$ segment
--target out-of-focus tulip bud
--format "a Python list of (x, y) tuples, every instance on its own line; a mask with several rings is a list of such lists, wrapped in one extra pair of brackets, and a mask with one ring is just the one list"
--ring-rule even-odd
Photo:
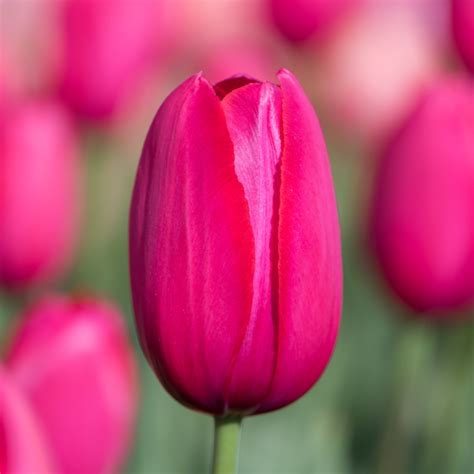
[(21, 96), (46, 90), (56, 81), (60, 41), (58, 41), (57, 32), (56, 15), (58, 6), (61, 2), (45, 0), (37, 0), (33, 2), (13, 1), (1, 1), (1, 12), (2, 22), (0, 32), (0, 69), (6, 66), (7, 70), (9, 87), (13, 92)]
[(472, 83), (452, 79), (433, 86), (423, 97), (400, 131), (390, 143), (382, 159), (376, 183), (372, 224), (372, 234), (375, 250), (387, 280), (398, 295), (409, 305), (417, 311), (433, 311), (441, 317), (448, 315), (447, 310), (459, 308), (474, 300), (474, 87)]
[(200, 74), (193, 76), (176, 89), (161, 106), (148, 133), (138, 170), (131, 207), (130, 234), (131, 283), (138, 331), (145, 354), (166, 389), (179, 401), (193, 408), (220, 415), (232, 412), (248, 414), (270, 411), (291, 403), (305, 393), (321, 375), (329, 360), (335, 344), (341, 309), (341, 262), (339, 229), (334, 191), (324, 139), (315, 113), (296, 78), (284, 69), (278, 75), (280, 86), (236, 75), (213, 86)]
[(274, 24), (285, 38), (293, 42), (298, 42), (306, 40), (315, 35), (319, 36), (325, 34), (340, 16), (360, 0), (269, 0), (270, 10)]
[(379, 1), (359, 9), (347, 18), (327, 39), (315, 55), (314, 88), (315, 96), (334, 126), (351, 138), (370, 148), (377, 148), (400, 122), (424, 86), (439, 73), (441, 62), (438, 39), (433, 35), (428, 20), (409, 2), (393, 2)]
[(133, 355), (118, 310), (106, 303), (90, 299), (70, 299), (59, 297), (47, 297), (28, 310), (7, 355), (7, 364), (15, 380), (27, 395), (40, 421), (56, 459), (61, 473), (91, 474), (115, 472), (124, 459), (133, 429), (136, 405), (137, 389), (136, 372)]
[(53, 474), (53, 463), (49, 453), (47, 444), (36, 418), (29, 403), (4, 368), (0, 367), (0, 473), (5, 474), (24, 474), (28, 473), (43, 474)]
[(470, 0), (452, 0), (452, 26), (454, 39), (459, 52), (466, 66), (474, 73), (474, 1)]
[(276, 64), (276, 59), (272, 51), (259, 41), (242, 41), (229, 39), (220, 42), (220, 44), (213, 47), (207, 48), (206, 53), (202, 62), (205, 75), (212, 82), (217, 82), (220, 78), (234, 75), (236, 71), (247, 74), (254, 77), (258, 77), (264, 80), (269, 80), (273, 78)]
[(259, 38), (266, 37), (267, 31), (261, 17), (261, 0), (245, 0), (233, 1), (211, 0), (173, 0), (174, 8), (179, 8), (180, 14), (178, 20), (180, 48), (189, 51), (191, 56), (195, 57), (224, 42), (228, 42), (230, 38), (238, 40), (249, 40), (254, 43)]
[(63, 4), (62, 26), (64, 46), (61, 82), (60, 86), (62, 97), (65, 101), (81, 118), (98, 121), (110, 118), (119, 110), (121, 105), (139, 84), (141, 78), (152, 64), (157, 48), (162, 45), (165, 33), (161, 19), (165, 1), (147, 0), (134, 1), (126, 0), (105, 1), (101, 0), (66, 0)]
[(9, 288), (16, 288), (43, 282), (57, 275), (69, 261), (76, 239), (78, 216), (78, 197), (80, 178), (76, 139), (68, 115), (56, 104), (44, 102), (20, 104), (9, 110), (0, 124), (0, 284)]

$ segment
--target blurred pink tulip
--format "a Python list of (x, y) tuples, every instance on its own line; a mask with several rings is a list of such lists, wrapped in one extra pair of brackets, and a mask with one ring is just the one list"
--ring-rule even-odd
[(436, 76), (441, 68), (441, 58), (438, 38), (434, 37), (428, 21), (411, 2), (391, 2), (379, 1), (359, 9), (347, 18), (315, 54), (314, 91), (318, 101), (335, 126), (346, 135), (370, 147), (377, 147), (405, 115), (424, 86)]
[(41, 283), (58, 275), (69, 261), (76, 238), (78, 219), (79, 166), (76, 139), (68, 116), (57, 104), (44, 102), (28, 102), (8, 109), (0, 124), (0, 284), (9, 288), (16, 288)]
[(451, 0), (452, 4), (452, 23), (454, 39), (459, 52), (466, 65), (473, 74), (474, 72), (474, 0)]
[(179, 32), (181, 48), (196, 51), (205, 51), (218, 45), (223, 41), (226, 42), (230, 38), (238, 40), (248, 40), (252, 41), (256, 38), (266, 34), (261, 16), (261, 0), (240, 0), (236, 1), (218, 0), (174, 0), (174, 8), (178, 8), (180, 12), (179, 19), (179, 24), (181, 28)]
[(297, 42), (303, 41), (308, 39), (315, 35), (319, 36), (326, 33), (344, 12), (352, 8), (352, 7), (361, 0), (268, 0), (273, 21), (275, 25), (283, 36), (290, 41)]
[(130, 216), (130, 257), (132, 292), (139, 335), (146, 356), (164, 386), (177, 400), (190, 407), (219, 415), (230, 413), (252, 414), (273, 410), (297, 400), (318, 380), (330, 359), (337, 335), (341, 308), (341, 252), (335, 196), (324, 139), (315, 113), (297, 80), (290, 72), (283, 70), (278, 74), (280, 86), (237, 75), (212, 86), (201, 74), (191, 77), (171, 93), (157, 113), (144, 146), (135, 184)]
[(258, 42), (254, 42), (234, 40), (225, 40), (218, 45), (207, 50), (203, 62), (203, 71), (210, 82), (216, 82), (221, 79), (219, 78), (233, 76), (236, 72), (267, 80), (273, 78), (276, 64), (276, 60), (271, 50)]
[(57, 23), (57, 10), (62, 1), (37, 0), (33, 1), (1, 1), (0, 6), (1, 25), (0, 32), (0, 70), (6, 66), (7, 72), (9, 89), (20, 96), (41, 93), (50, 88), (57, 78), (60, 43), (58, 36)]
[(372, 225), (374, 247), (387, 280), (398, 295), (409, 305), (418, 311), (441, 310), (438, 315), (449, 317), (448, 310), (459, 308), (474, 301), (474, 86), (472, 82), (451, 79), (433, 86), (423, 97), (400, 131), (391, 142), (383, 156), (376, 184)]
[(152, 0), (131, 1), (127, 0), (106, 1), (100, 0), (65, 0), (63, 4), (62, 27), (64, 44), (61, 89), (63, 99), (81, 118), (98, 121), (111, 118), (139, 85), (140, 80), (152, 65), (159, 48), (163, 48), (166, 33), (162, 18), (165, 14), (164, 8), (167, 2)]
[(4, 368), (0, 367), (0, 473), (5, 474), (54, 474), (52, 459), (49, 455), (48, 448), (39, 425), (27, 400), (11, 379)]
[(7, 355), (7, 363), (13, 377), (27, 395), (40, 421), (54, 454), (61, 473), (94, 474), (115, 472), (123, 461), (132, 435), (136, 406), (137, 391), (136, 370), (133, 356), (119, 312), (109, 304), (89, 298), (73, 299), (58, 296), (44, 299), (28, 310)]
[(21, 75), (18, 70), (18, 66), (13, 59), (11, 53), (5, 45), (0, 43), (0, 125), (1, 127), (9, 108), (20, 101), (21, 101), (21, 97), (25, 95), (25, 85), (22, 84)]

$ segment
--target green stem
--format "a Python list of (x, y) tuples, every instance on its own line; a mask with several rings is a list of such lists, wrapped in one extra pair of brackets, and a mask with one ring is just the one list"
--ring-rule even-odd
[(399, 337), (394, 369), (394, 383), (390, 405), (384, 431), (379, 448), (378, 472), (382, 474), (406, 472), (413, 472), (407, 464), (410, 460), (410, 450), (419, 431), (424, 414), (423, 410), (422, 399), (419, 395), (429, 390), (429, 378), (431, 374), (434, 349), (434, 341), (432, 328), (421, 322), (408, 320), (403, 326), (402, 331)]
[(241, 423), (241, 417), (228, 416), (226, 417), (215, 417), (215, 425), (214, 448), (212, 474), (233, 474), (237, 473)]

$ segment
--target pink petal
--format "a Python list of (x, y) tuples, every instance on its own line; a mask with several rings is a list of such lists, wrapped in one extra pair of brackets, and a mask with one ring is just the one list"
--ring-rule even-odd
[(336, 204), (327, 153), (319, 123), (312, 107), (294, 76), (285, 69), (278, 74), (281, 83), (283, 116), (283, 152), (281, 168), (280, 208), (278, 233), (279, 299), (278, 340), (277, 347), (278, 353), (272, 386), (268, 397), (260, 407), (260, 412), (276, 409), (296, 399), (306, 392), (320, 376), (328, 362), (335, 344), (341, 310), (342, 274), (340, 240)]
[(0, 472), (7, 474), (23, 474), (27, 473), (44, 474), (55, 472), (46, 441), (31, 407), (27, 400), (4, 369), (0, 366), (0, 400), (1, 404), (0, 415)]
[(22, 315), (18, 331), (7, 354), (7, 363), (12, 376), (27, 396), (40, 423), (59, 468), (57, 472), (72, 474), (117, 472), (127, 453), (133, 431), (137, 398), (137, 385), (134, 361), (131, 350), (125, 337), (125, 329), (116, 309), (100, 301), (84, 299), (78, 301), (56, 296), (45, 297)]
[(165, 386), (173, 396), (184, 403), (209, 411), (226, 411), (223, 395), (232, 362), (243, 338), (252, 302), (252, 279), (254, 263), (254, 243), (244, 191), (235, 174), (233, 150), (219, 98), (206, 80), (198, 75), (191, 78), (170, 95), (158, 112), (145, 143), (135, 186), (130, 219), (130, 260), (134, 303), (141, 342), (151, 364)]
[(221, 100), (228, 94), (234, 90), (249, 84), (256, 83), (261, 83), (257, 80), (245, 75), (236, 75), (221, 81), (214, 85), (214, 89), (216, 93)]
[(466, 66), (471, 71), (469, 72), (474, 73), (474, 2), (471, 0), (451, 0), (453, 37), (454, 41), (461, 56)]
[(461, 78), (437, 81), (424, 93), (382, 154), (374, 192), (371, 228), (372, 243), (385, 277), (396, 294), (416, 312), (426, 312), (429, 318), (449, 318), (453, 316), (453, 309), (460, 310), (472, 303), (474, 299), (474, 89), (471, 81)]
[(234, 145), (236, 175), (243, 186), (249, 207), (251, 224), (255, 243), (255, 267), (253, 277), (253, 300), (245, 335), (233, 366), (228, 395), (230, 405), (233, 409), (256, 406), (264, 396), (269, 387), (273, 370), (275, 353), (275, 334), (274, 321), (277, 317), (278, 306), (276, 288), (271, 285), (276, 278), (276, 260), (272, 261), (271, 249), (276, 247), (276, 228), (272, 229), (276, 216), (273, 211), (276, 201), (274, 190), (278, 165), (281, 155), (280, 127), (281, 123), (281, 94), (279, 88), (269, 83), (263, 84), (251, 84), (237, 89), (225, 96), (222, 103), (230, 135)]

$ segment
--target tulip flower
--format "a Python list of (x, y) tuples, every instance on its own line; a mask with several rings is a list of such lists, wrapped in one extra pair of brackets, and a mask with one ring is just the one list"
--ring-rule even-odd
[(450, 79), (438, 83), (425, 93), (412, 113), (386, 149), (381, 158), (380, 169), (376, 181), (372, 222), (372, 232), (374, 247), (386, 279), (399, 297), (414, 310), (421, 312), (430, 311), (430, 317), (449, 318), (449, 311), (463, 307), (474, 301), (474, 84), (466, 80)]
[(76, 138), (68, 116), (59, 105), (45, 102), (22, 103), (9, 109), (0, 126), (0, 285), (10, 288), (18, 288), (45, 282), (61, 273), (69, 261), (75, 244), (78, 220), (78, 205), (79, 165)]
[(204, 55), (203, 53), (203, 69), (206, 76), (210, 81), (217, 80), (234, 74), (234, 71), (245, 71), (252, 76), (264, 79), (271, 79), (274, 75), (274, 65), (276, 62), (275, 53), (269, 48), (257, 41), (243, 41), (231, 39), (221, 40), (217, 46), (211, 47), (207, 47)]
[(40, 421), (61, 473), (93, 474), (115, 472), (123, 461), (131, 438), (136, 406), (136, 371), (131, 349), (126, 337), (126, 332), (117, 310), (107, 303), (88, 298), (75, 299), (57, 296), (46, 297), (27, 311), (7, 354), (7, 364), (14, 378), (29, 399)]
[(337, 330), (341, 300), (341, 271), (339, 236), (335, 198), (323, 137), (313, 110), (297, 81), (288, 71), (279, 72), (280, 87), (241, 76), (228, 79), (213, 87), (200, 75), (193, 76), (170, 95), (158, 112), (147, 137), (137, 176), (131, 210), (130, 236), (131, 278), (138, 327), (144, 350), (165, 386), (182, 402), (211, 413), (268, 411), (292, 402), (309, 389), (320, 375), (331, 354)]
[(470, 71), (474, 74), (474, 2), (471, 0), (451, 0), (452, 14), (452, 25), (454, 40), (458, 50), (464, 62)]
[(329, 30), (345, 11), (349, 10), (359, 0), (269, 0), (269, 4), (272, 18), (275, 25), (282, 35), (290, 41), (295, 42), (305, 41), (315, 35), (321, 35), (325, 33)]
[(263, 413), (287, 405), (302, 396), (320, 377), (329, 360), (335, 344), (341, 308), (341, 261), (339, 231), (335, 197), (324, 139), (314, 111), (297, 80), (290, 72), (283, 70), (278, 74), (280, 86), (242, 76), (234, 76), (213, 86), (200, 74), (191, 77), (170, 94), (159, 110), (150, 128), (141, 157), (132, 200), (130, 223), (130, 259), (132, 291), (139, 337), (148, 360), (168, 392), (184, 405), (216, 415)]
[(1, 403), (0, 416), (0, 473), (5, 474), (24, 474), (28, 473), (43, 474), (54, 474), (53, 463), (48, 451), (48, 447), (40, 428), (38, 421), (35, 417), (31, 407), (27, 400), (13, 381), (5, 369), (0, 366), (0, 399)]
[(437, 76), (441, 68), (440, 44), (429, 28), (433, 13), (428, 9), (434, 2), (423, 2), (427, 11), (422, 15), (413, 2), (375, 2), (360, 8), (347, 18), (341, 28), (337, 28), (314, 55), (316, 68), (314, 74), (314, 94), (337, 130), (341, 131), (348, 137), (361, 143), (372, 150), (378, 148), (408, 112), (421, 90)]
[(9, 92), (21, 95), (35, 94), (49, 89), (56, 80), (60, 42), (57, 37), (56, 16), (58, 5), (62, 2), (40, 0), (32, 2), (15, 1), (11, 2), (1, 2), (1, 13), (2, 21), (0, 33), (0, 69), (5, 68), (7, 75)]
[(64, 49), (62, 69), (60, 83), (61, 96), (77, 115), (84, 119), (95, 121), (101, 121), (111, 118), (137, 86), (141, 78), (151, 66), (158, 46), (162, 43), (165, 33), (161, 19), (163, 14), (162, 7), (165, 1), (143, 0), (136, 2), (125, 0), (105, 1), (101, 0), (66, 0), (62, 5), (62, 30)]

